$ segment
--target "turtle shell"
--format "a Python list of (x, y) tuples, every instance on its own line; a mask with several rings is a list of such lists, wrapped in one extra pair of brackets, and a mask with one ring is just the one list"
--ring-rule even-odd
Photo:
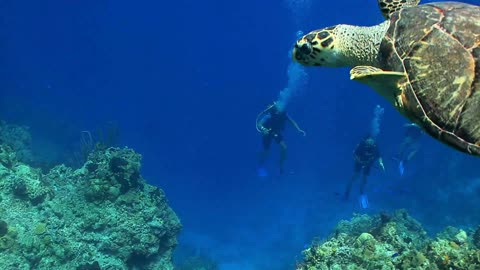
[(404, 106), (403, 111), (406, 117), (423, 127), (430, 135), (445, 143), (465, 152), (476, 155), (480, 155), (480, 7), (462, 3), (444, 2), (426, 4), (401, 10), (392, 14), (389, 28), (381, 44), (378, 60), (380, 67), (385, 70), (397, 71), (406, 73), (406, 78), (400, 85), (403, 91), (402, 98)]

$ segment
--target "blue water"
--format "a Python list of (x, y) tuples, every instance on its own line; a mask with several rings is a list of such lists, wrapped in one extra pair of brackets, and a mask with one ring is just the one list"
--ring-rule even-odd
[[(289, 85), (288, 69), (291, 63), (289, 53), (298, 33), (340, 23), (372, 25), (383, 21), (374, 0), (320, 1), (316, 0), (176, 1), (109, 1), (105, 0), (61, 1), (19, 1), (5, 0), (0, 2), (0, 88), (0, 119), (10, 123), (29, 125), (34, 139), (32, 147), (40, 158), (54, 162), (65, 162), (79, 143), (81, 130), (95, 131), (113, 120), (121, 133), (119, 145), (127, 145), (143, 155), (143, 178), (165, 190), (171, 206), (181, 219), (184, 228), (179, 238), (178, 253), (189, 247), (207, 254), (219, 263), (221, 270), (292, 269), (303, 247), (315, 237), (325, 238), (339, 219), (350, 218), (353, 212), (375, 213), (381, 210), (405, 208), (432, 233), (447, 225), (470, 226), (479, 223), (480, 176), (478, 159), (457, 152), (425, 136), (421, 142), (421, 149), (413, 161), (405, 165), (405, 173), (400, 177), (397, 164), (392, 160), (402, 139), (404, 119), (385, 101), (370, 89), (348, 79), (348, 69), (307, 68), (306, 80), (289, 99), (288, 112), (307, 133), (306, 137), (299, 136), (291, 126), (285, 131), (288, 153), (285, 175), (279, 175), (276, 166), (278, 155), (275, 143), (268, 163), (269, 177), (256, 177), (257, 159), (262, 140), (255, 129), (255, 117)], [(368, 183), (369, 209), (361, 210), (355, 198), (344, 203), (335, 194), (342, 191), (353, 170), (352, 150), (370, 128), (375, 105), (385, 108), (378, 140), (386, 168), (385, 174), (374, 169)], [(358, 196), (358, 183), (352, 188), (352, 195)], [(479, 4), (477, 0), (464, 1)]]

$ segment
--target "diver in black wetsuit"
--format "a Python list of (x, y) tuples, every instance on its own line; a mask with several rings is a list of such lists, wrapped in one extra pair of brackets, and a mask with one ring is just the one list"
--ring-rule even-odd
[(346, 187), (344, 195), (344, 199), (347, 200), (349, 196), (353, 183), (361, 174), (360, 195), (360, 203), (363, 208), (368, 208), (368, 200), (365, 193), (365, 187), (367, 182), (367, 178), (370, 172), (372, 166), (376, 161), (384, 172), (385, 169), (382, 158), (381, 158), (379, 149), (373, 137), (367, 136), (357, 145), (353, 153), (354, 161), (354, 172), (351, 178)]
[(267, 173), (264, 167), (263, 167), (269, 152), (270, 146), (273, 139), (280, 145), (280, 158), (279, 163), (280, 169), (280, 173), (284, 173), (284, 163), (286, 159), (286, 155), (287, 147), (282, 134), (287, 122), (290, 122), (304, 137), (306, 134), (290, 116), (284, 111), (279, 111), (275, 103), (274, 103), (258, 115), (256, 125), (258, 131), (262, 133), (263, 150), (260, 154), (259, 161), (259, 167), (258, 172), (259, 176), (266, 176)]
[(415, 156), (418, 151), (420, 147), (420, 140), (424, 132), (419, 126), (413, 123), (409, 123), (404, 125), (405, 129), (405, 134), (398, 153), (394, 159), (399, 162), (399, 170), (401, 176), (404, 172), (404, 165), (409, 161)]

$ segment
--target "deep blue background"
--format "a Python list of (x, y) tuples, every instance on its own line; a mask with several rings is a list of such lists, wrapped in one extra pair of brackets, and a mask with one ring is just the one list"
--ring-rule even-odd
[[(291, 127), (286, 132), (289, 153), (286, 176), (280, 177), (275, 172), (276, 152), (272, 153), (272, 177), (260, 180), (254, 175), (261, 140), (253, 125), (256, 115), (274, 100), (287, 83), (288, 54), (298, 30), (308, 31), (338, 23), (372, 25), (383, 21), (374, 1), (297, 1), (287, 2), (266, 0), (262, 1), (122, 1), (89, 0), (75, 1), (21, 1), (5, 0), (0, 2), (0, 85), (1, 89), (0, 118), (12, 123), (29, 125), (34, 137), (34, 148), (39, 157), (61, 161), (71, 154), (83, 130), (94, 130), (113, 120), (119, 124), (122, 144), (131, 147), (143, 155), (143, 175), (147, 181), (164, 189), (173, 208), (181, 218), (184, 228), (180, 243), (202, 249), (220, 261), (224, 269), (284, 269), (294, 262), (304, 244), (317, 235), (324, 237), (339, 219), (349, 217), (356, 208), (356, 202), (340, 203), (333, 194), (342, 190), (352, 170), (351, 151), (358, 141), (368, 130), (374, 107), (377, 103), (386, 108), (379, 142), (387, 163), (387, 174), (374, 172), (369, 187), (374, 210), (405, 207), (432, 229), (448, 224), (469, 225), (479, 221), (465, 206), (464, 184), (478, 178), (478, 161), (450, 149), (428, 138), (424, 138), (422, 151), (403, 180), (397, 176), (395, 166), (388, 158), (394, 154), (401, 140), (404, 119), (370, 89), (348, 80), (348, 69), (309, 68), (310, 82), (301, 95), (292, 100), (289, 112), (307, 132), (307, 137), (298, 136)], [(440, 210), (437, 216), (424, 206), (426, 202)], [(273, 263), (264, 258), (282, 256)], [(455, 187), (460, 195), (447, 195)], [(474, 184), (472, 194), (479, 192)]]

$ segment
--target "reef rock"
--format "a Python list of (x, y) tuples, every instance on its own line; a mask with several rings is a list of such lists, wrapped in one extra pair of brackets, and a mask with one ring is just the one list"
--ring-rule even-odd
[(303, 251), (303, 260), (297, 263), (296, 270), (360, 270), (364, 269), (395, 270), (408, 270), (412, 269), (423, 270), (459, 269), (470, 270), (480, 270), (480, 251), (476, 245), (469, 243), (478, 243), (478, 230), (469, 236), (466, 231), (450, 227), (440, 234), (434, 239), (430, 239), (419, 223), (408, 215), (405, 210), (399, 210), (391, 215), (384, 213), (375, 216), (361, 215), (356, 215), (349, 221), (342, 221), (338, 224), (330, 238), (323, 242), (316, 242)]
[(181, 225), (176, 215), (168, 205), (163, 191), (146, 183), (140, 173), (140, 164), (141, 156), (130, 149), (110, 148), (103, 151), (93, 152), (83, 167), (77, 170), (61, 165), (55, 167), (45, 174), (18, 161), (13, 147), (0, 144), (0, 269), (17, 270), (70, 269), (74, 270), (99, 269), (155, 269), (172, 270), (172, 252), (177, 243), (177, 235), (181, 229)]

